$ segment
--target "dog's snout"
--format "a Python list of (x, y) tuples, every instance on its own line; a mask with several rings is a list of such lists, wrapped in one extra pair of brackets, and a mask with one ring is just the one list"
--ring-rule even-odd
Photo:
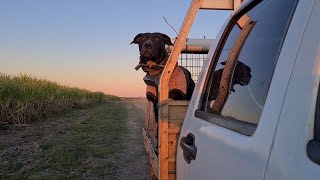
[(146, 41), (148, 42), (145, 42), (144, 47), (148, 49), (151, 49), (152, 47), (152, 43), (150, 41)]

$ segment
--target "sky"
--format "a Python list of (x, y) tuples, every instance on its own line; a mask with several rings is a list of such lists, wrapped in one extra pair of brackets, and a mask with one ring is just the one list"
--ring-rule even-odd
[[(16, 0), (0, 0), (0, 73), (13, 75), (28, 74), (36, 77), (43, 78), (65, 85), (87, 89), (93, 91), (101, 91), (106, 93), (124, 97), (132, 97), (145, 96), (145, 85), (143, 81), (144, 73), (140, 70), (135, 72), (134, 68), (139, 60), (138, 46), (129, 44), (138, 33), (147, 32), (160, 32), (172, 37), (176, 37), (175, 33), (164, 20), (163, 16), (178, 32), (182, 24), (189, 7), (191, 0), (124, 0), (120, 1), (94, 0), (30, 0), (26, 1)], [(193, 38), (215, 38), (223, 24), (230, 14), (230, 11), (217, 11), (201, 10), (199, 13), (188, 37)]]

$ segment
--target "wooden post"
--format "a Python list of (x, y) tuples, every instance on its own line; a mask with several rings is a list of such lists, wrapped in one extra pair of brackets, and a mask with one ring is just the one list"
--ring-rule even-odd
[[(167, 63), (160, 78), (159, 93), (159, 102), (160, 104), (164, 101), (168, 99), (168, 89), (170, 79), (181, 52), (196, 16), (199, 10), (202, 0), (193, 0), (189, 8), (188, 12), (180, 29), (179, 35), (177, 40), (174, 46)], [(161, 105), (159, 111), (159, 135), (158, 139), (159, 143), (159, 180), (168, 180), (168, 160), (169, 156), (168, 147), (168, 122), (166, 122), (162, 116), (161, 111)]]
[(149, 170), (150, 168), (149, 173), (149, 178), (150, 180), (154, 180), (155, 179), (155, 175), (154, 170), (152, 166), (151, 162), (149, 162)]

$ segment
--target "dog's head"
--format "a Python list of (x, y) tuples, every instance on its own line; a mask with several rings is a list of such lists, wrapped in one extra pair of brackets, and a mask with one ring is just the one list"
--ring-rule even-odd
[[(238, 85), (244, 86), (248, 85), (250, 81), (252, 76), (251, 73), (251, 68), (240, 61), (238, 61), (236, 66), (235, 69), (233, 76), (232, 83), (231, 91), (235, 92), (234, 88), (232, 87), (236, 84), (240, 84)], [(225, 62), (220, 63), (223, 65), (224, 65), (227, 63)]]
[[(230, 91), (235, 92), (234, 85), (238, 84), (241, 86), (247, 86), (250, 82), (252, 76), (251, 73), (251, 68), (240, 61), (238, 61), (234, 71), (233, 78), (231, 83), (231, 87)], [(220, 83), (222, 76), (222, 75), (224, 68), (223, 68), (214, 72), (211, 88), (209, 98), (210, 100), (214, 100), (217, 98), (219, 90)], [(226, 63), (227, 62), (222, 62), (219, 64), (225, 65)]]
[(139, 45), (140, 57), (140, 63), (147, 64), (149, 60), (150, 61), (154, 62), (156, 64), (160, 65), (167, 55), (167, 53), (165, 49), (165, 45), (173, 45), (170, 38), (166, 35), (161, 33), (139, 33), (134, 39), (131, 43), (137, 44)]

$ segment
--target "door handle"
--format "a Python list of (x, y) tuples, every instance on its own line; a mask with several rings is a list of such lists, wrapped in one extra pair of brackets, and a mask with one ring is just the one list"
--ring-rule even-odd
[(195, 138), (193, 134), (191, 133), (189, 133), (186, 137), (182, 137), (180, 141), (180, 146), (183, 151), (183, 154), (184, 158), (189, 165), (191, 161), (196, 159), (197, 149), (197, 147), (195, 145)]

